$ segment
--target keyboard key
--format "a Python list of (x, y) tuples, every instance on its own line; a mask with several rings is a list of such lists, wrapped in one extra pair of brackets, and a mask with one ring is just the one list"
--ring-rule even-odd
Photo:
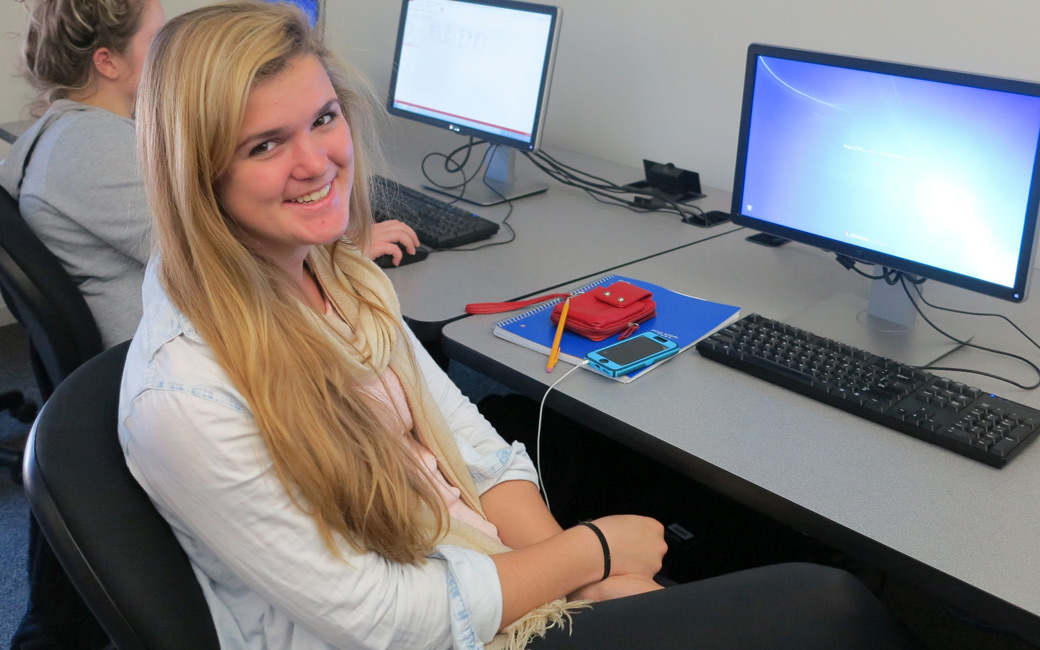
[(1004, 439), (994, 445), (990, 450), (990, 452), (1002, 458), (1009, 454), (1012, 450), (1016, 448), (1019, 443), (1016, 441), (1008, 439)]

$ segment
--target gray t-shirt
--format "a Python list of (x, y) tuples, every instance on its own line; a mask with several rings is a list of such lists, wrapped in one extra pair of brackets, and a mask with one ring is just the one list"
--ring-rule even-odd
[(134, 121), (101, 109), (65, 100), (56, 101), (43, 116), (18, 139), (0, 166), (0, 184), (17, 199), (22, 217), (63, 264), (80, 289), (97, 322), (106, 349), (133, 336), (142, 315), (141, 287), (151, 245), (151, 225), (142, 180), (136, 163)]

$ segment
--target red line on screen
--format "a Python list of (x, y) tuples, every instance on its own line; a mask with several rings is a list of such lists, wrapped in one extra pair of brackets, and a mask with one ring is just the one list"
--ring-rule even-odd
[(461, 119), (518, 134), (529, 139), (531, 135), (529, 132), (524, 132), (498, 125), (482, 121), (459, 115), (452, 114), (428, 107), (399, 100), (395, 100), (396, 103), (434, 112), (440, 115)]

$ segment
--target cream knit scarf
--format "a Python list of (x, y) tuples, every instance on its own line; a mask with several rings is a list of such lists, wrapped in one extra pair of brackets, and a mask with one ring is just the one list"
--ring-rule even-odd
[[(397, 322), (401, 322), (399, 303), (389, 279), (374, 263), (341, 243), (336, 253), (337, 265), (333, 265), (329, 250), (323, 247), (316, 247), (309, 257), (311, 267), (330, 302), (352, 329), (350, 335), (353, 346), (351, 362), (356, 363), (359, 374), (368, 367), (380, 372), (389, 367), (400, 380), (410, 408), (418, 438), (437, 458), (440, 471), (450, 484), (460, 489), (462, 500), (475, 511), (484, 515), (476, 488), (447, 424), (422, 378), (418, 376), (405, 350), (406, 341), (399, 341), (400, 333), (396, 325), (380, 313), (357, 300), (351, 292), (385, 308)], [(522, 650), (534, 636), (543, 636), (546, 630), (569, 623), (574, 611), (588, 606), (588, 601), (568, 602), (558, 599), (533, 610), (508, 627), (485, 646), (489, 650)], [(465, 548), (489, 555), (507, 552), (509, 548), (482, 532), (452, 517), (447, 532), (437, 543)]]

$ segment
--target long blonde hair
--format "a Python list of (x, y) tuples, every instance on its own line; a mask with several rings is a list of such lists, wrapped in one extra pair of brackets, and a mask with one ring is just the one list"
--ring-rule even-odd
[(38, 95), (31, 105), (32, 114), (38, 116), (54, 101), (86, 89), (94, 82), (93, 53), (103, 46), (121, 54), (126, 52), (131, 40), (140, 28), (145, 0), (28, 0), (29, 18), (23, 44), (20, 64), (22, 76), (36, 89)]
[[(316, 55), (329, 74), (354, 142), (354, 177), (346, 244), (362, 250), (371, 228), (368, 182), (375, 149), (374, 106), (366, 83), (331, 56), (296, 8), (243, 0), (201, 8), (172, 19), (157, 36), (147, 59), (138, 98), (138, 151), (153, 216), (160, 255), (160, 277), (171, 300), (192, 321), (251, 408), (278, 477), (298, 507), (312, 516), (327, 546), (338, 556), (336, 533), (356, 548), (375, 551), (394, 561), (417, 562), (428, 553), (447, 520), (443, 503), (422, 473), (402, 436), (388, 434), (386, 414), (361, 394), (360, 378), (350, 376), (343, 361), (344, 351), (304, 312), (283, 271), (250, 246), (233, 219), (219, 205), (216, 186), (229, 169), (250, 89), (286, 68), (296, 57)], [(388, 320), (392, 315), (366, 302)], [(408, 347), (402, 333), (398, 344)]]

